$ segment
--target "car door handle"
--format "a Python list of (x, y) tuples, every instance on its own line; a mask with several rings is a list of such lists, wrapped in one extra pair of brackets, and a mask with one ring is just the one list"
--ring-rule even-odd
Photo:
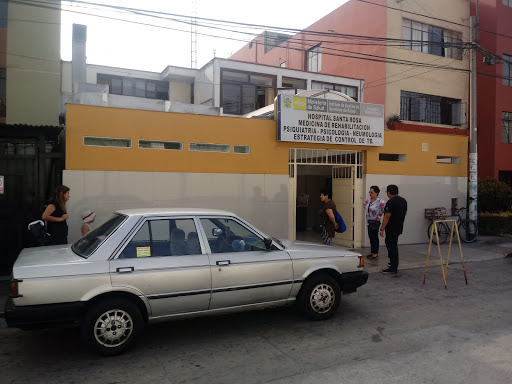
[(130, 273), (134, 271), (134, 267), (121, 267), (116, 269), (116, 272), (121, 273)]
[(217, 261), (216, 264), (216, 265), (221, 266), (226, 266), (230, 264), (230, 260), (225, 260), (221, 261)]

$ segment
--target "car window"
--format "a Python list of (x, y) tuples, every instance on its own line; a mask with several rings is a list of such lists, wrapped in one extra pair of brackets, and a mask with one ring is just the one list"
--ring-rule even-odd
[(203, 218), (200, 221), (206, 234), (212, 253), (241, 252), (245, 252), (266, 250), (265, 244), (261, 238), (251, 230), (238, 222), (230, 218)]
[(72, 245), (72, 250), (77, 254), (82, 257), (87, 258), (97, 249), (108, 236), (116, 230), (127, 217), (123, 215), (118, 215), (116, 214), (107, 221), (101, 225), (97, 228), (91, 231), (84, 236), (79, 240)]
[(160, 219), (146, 221), (133, 237), (120, 254), (119, 258), (134, 258), (197, 255), (202, 253), (196, 227), (193, 219)]

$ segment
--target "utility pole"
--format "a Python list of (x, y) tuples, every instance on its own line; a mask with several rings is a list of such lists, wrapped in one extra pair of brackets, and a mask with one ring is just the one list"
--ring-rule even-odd
[(470, 28), (472, 47), (470, 55), (470, 123), (469, 166), (469, 220), (473, 220), (477, 223), (477, 185), (478, 168), (477, 147), (477, 73), (476, 60), (478, 11), (478, 0), (476, 1), (476, 11), (477, 17), (473, 16), (470, 17)]

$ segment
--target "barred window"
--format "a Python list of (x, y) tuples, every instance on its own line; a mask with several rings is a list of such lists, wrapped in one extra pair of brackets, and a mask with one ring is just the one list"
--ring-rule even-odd
[(83, 142), (84, 146), (93, 146), (108, 147), (112, 147), (131, 148), (131, 139), (112, 138), (104, 137), (91, 137), (83, 136)]
[(243, 154), (250, 154), (250, 146), (246, 145), (234, 145), (233, 147), (233, 151), (234, 153)]
[(461, 100), (438, 96), (417, 93), (405, 91), (401, 91), (400, 115), (403, 120), (413, 121), (436, 124), (455, 125), (462, 125), (462, 105)]
[(230, 151), (230, 145), (223, 144), (201, 143), (189, 143), (189, 150), (192, 151), (213, 152), (229, 153)]
[(502, 142), (505, 143), (512, 143), (512, 113), (510, 112), (502, 112)]
[(139, 148), (150, 149), (154, 149), (177, 150), (182, 150), (183, 148), (183, 143), (181, 142), (159, 141), (151, 140), (139, 140)]

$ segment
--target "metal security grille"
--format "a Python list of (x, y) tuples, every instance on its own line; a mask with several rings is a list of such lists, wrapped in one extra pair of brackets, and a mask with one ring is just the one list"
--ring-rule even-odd
[[(64, 168), (64, 155), (57, 135), (61, 128), (57, 127), (56, 134), (38, 135), (38, 130), (45, 129), (38, 127), (8, 127), (0, 128), (0, 174), (4, 176), (4, 194), (0, 194), (0, 243), (3, 247), (3, 251), (0, 256), (0, 275), (9, 274), (13, 263), (22, 248), (33, 245), (27, 229), (27, 223), (41, 218), (42, 210), (53, 189), (62, 182), (62, 172)], [(14, 129), (21, 131), (30, 129), (34, 132), (21, 134), (17, 137), (8, 137), (8, 135), (15, 136)]]
[[(289, 155), (289, 164), (292, 165), (296, 164), (299, 165), (354, 165), (356, 169), (356, 178), (362, 178), (363, 172), (363, 152), (353, 151), (318, 149), (312, 149), (290, 148)], [(293, 171), (293, 166), (290, 166), (290, 177), (294, 177)]]

